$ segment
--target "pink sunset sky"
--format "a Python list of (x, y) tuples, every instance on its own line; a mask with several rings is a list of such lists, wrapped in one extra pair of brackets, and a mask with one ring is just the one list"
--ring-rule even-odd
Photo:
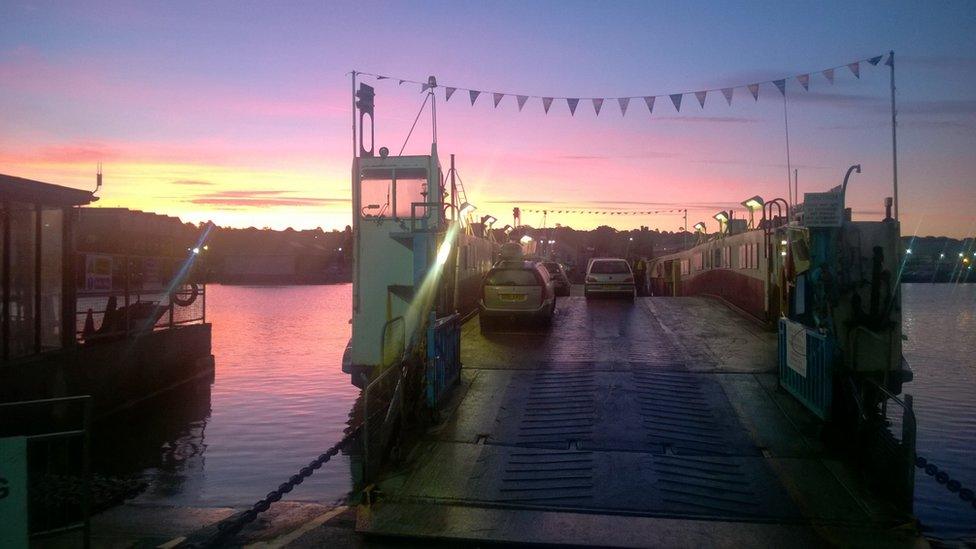
[[(839, 68), (833, 86), (817, 71), (894, 50), (897, 54), (900, 198), (904, 234), (970, 236), (976, 231), (976, 21), (972, 3), (914, 5), (753, 3), (733, 8), (711, 3), (467, 3), (58, 3), (10, 1), (0, 7), (0, 172), (81, 188), (93, 188), (95, 167), (101, 161), (106, 175), (98, 206), (122, 206), (240, 227), (341, 228), (350, 222), (350, 69), (420, 80), (433, 73), (441, 84), (485, 90), (473, 107), (465, 90), (444, 101), (444, 89), (438, 90), (439, 147), (444, 164), (453, 152), (471, 202), (509, 223), (512, 208), (656, 210), (688, 207), (690, 224), (757, 194), (767, 198), (786, 195), (787, 176), (782, 96), (772, 84), (762, 85), (758, 102), (740, 87), (729, 106), (720, 92), (710, 92), (702, 109), (690, 92), (677, 113), (667, 94), (736, 86), (812, 72), (809, 92), (792, 79), (787, 84), (791, 155), (801, 191), (823, 191), (839, 184), (848, 165), (861, 163), (865, 171), (852, 182), (848, 200), (858, 217), (878, 218), (891, 191), (891, 139), (888, 67), (861, 64), (861, 78)], [(398, 152), (423, 99), (419, 86), (365, 78), (377, 90), (377, 143)], [(660, 96), (651, 115), (640, 98), (631, 102), (625, 117), (611, 98), (598, 116), (585, 98), (572, 117), (565, 101), (557, 99), (547, 115), (540, 99), (530, 99), (520, 113), (513, 94), (493, 108), (491, 92), (564, 97)], [(625, 216), (552, 214), (547, 221), (584, 229), (607, 223), (623, 230), (640, 225), (676, 231), (684, 222), (676, 215)], [(404, 153), (424, 154), (429, 150), (430, 120), (423, 116)], [(541, 214), (526, 214), (522, 222), (541, 226)]]

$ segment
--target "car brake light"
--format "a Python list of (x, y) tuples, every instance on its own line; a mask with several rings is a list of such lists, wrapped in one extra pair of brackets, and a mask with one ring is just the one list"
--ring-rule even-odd
[(596, 277), (591, 276), (587, 276), (586, 278), (586, 282), (597, 282), (597, 281)]

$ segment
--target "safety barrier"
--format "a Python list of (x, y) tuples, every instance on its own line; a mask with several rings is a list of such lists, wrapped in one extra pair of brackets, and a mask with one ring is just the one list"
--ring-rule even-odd
[(779, 325), (778, 361), (779, 381), (780, 385), (807, 407), (812, 412), (820, 418), (825, 420), (829, 415), (832, 402), (833, 378), (833, 346), (827, 337), (810, 330), (798, 323), (780, 318)]
[(86, 549), (90, 543), (90, 519), (92, 500), (92, 480), (90, 462), (90, 433), (92, 414), (92, 400), (90, 396), (77, 396), (27, 401), (0, 403), (0, 417), (4, 418), (1, 436), (20, 436), (26, 439), (27, 488), (27, 530), (31, 539), (81, 530), (82, 544)]
[(427, 355), (425, 377), (426, 399), (428, 407), (435, 408), (440, 404), (444, 397), (459, 380), (461, 364), (460, 357), (460, 334), (461, 318), (458, 312), (437, 320), (435, 312), (431, 312), (427, 333)]

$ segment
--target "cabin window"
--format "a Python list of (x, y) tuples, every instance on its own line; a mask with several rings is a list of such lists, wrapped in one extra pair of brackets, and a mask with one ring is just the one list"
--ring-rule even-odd
[(738, 247), (738, 253), (739, 257), (738, 262), (738, 267), (741, 269), (758, 269), (758, 244), (753, 244), (743, 244)]
[[(686, 275), (690, 274), (690, 261), (687, 259), (682, 259), (680, 262), (680, 275)], [(698, 269), (700, 270), (701, 254), (697, 254), (698, 265)]]
[(360, 193), (361, 215), (365, 217), (386, 217), (392, 215), (393, 181), (393, 169), (367, 169), (362, 171), (360, 186)]
[(10, 239), (10, 255), (9, 348), (9, 358), (15, 358), (34, 353), (35, 327), (36, 234), (36, 209), (33, 204), (12, 202), (8, 212)]
[(396, 204), (396, 217), (419, 217), (426, 217), (426, 207), (418, 206), (412, 212), (412, 203), (427, 203), (427, 172), (424, 168), (415, 169), (396, 169), (395, 174)]
[[(695, 271), (699, 271), (703, 270), (704, 266), (703, 261), (703, 256), (702, 252), (699, 252), (694, 255), (694, 267)], [(687, 261), (686, 259), (682, 261)]]
[(402, 168), (398, 169), (382, 168), (367, 168), (361, 174), (360, 193), (361, 216), (366, 217), (388, 217), (409, 218), (415, 213), (417, 217), (427, 217), (427, 206), (418, 206), (415, 210), (411, 207), (415, 203), (427, 203), (427, 170), (423, 168)]

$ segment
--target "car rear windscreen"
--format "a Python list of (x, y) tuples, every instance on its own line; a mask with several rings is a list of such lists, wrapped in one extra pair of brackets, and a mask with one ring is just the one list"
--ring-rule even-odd
[(533, 271), (521, 269), (499, 269), (490, 271), (486, 279), (485, 284), (489, 286), (530, 286), (539, 285), (539, 281)]
[(544, 266), (551, 275), (560, 271), (560, 267), (558, 263), (543, 263)]
[(591, 266), (590, 273), (595, 274), (628, 274), (631, 272), (629, 266), (625, 261), (619, 260), (613, 261), (595, 261)]

